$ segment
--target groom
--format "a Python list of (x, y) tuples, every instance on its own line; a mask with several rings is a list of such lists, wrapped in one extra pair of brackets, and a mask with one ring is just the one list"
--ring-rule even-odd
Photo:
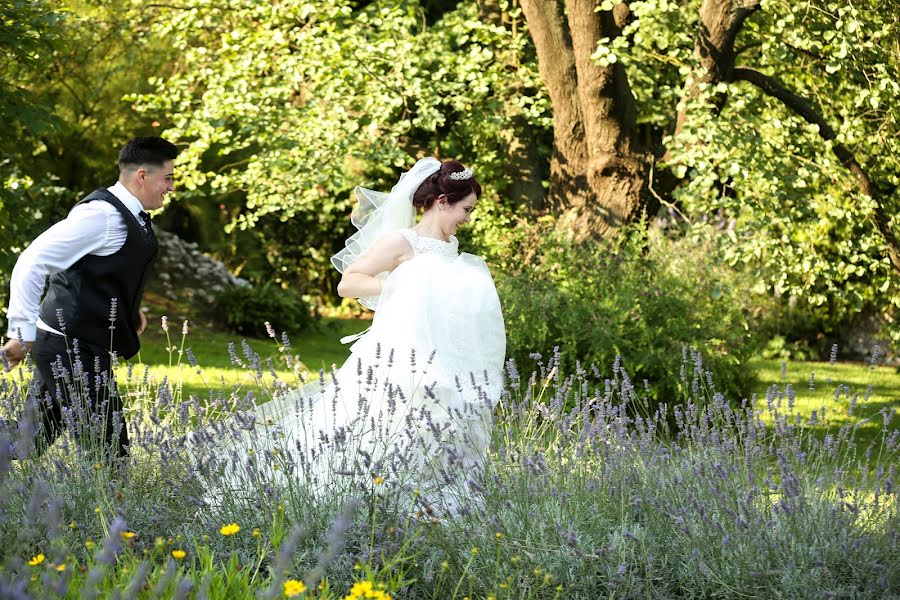
[[(7, 342), (0, 348), (10, 369), (21, 361), (30, 349), (36, 370), (29, 395), (38, 394), (38, 453), (50, 445), (69, 421), (78, 423), (78, 431), (90, 427), (92, 422), (102, 427), (103, 451), (125, 456), (129, 444), (119, 396), (111, 368), (111, 354), (127, 359), (137, 353), (147, 317), (139, 310), (146, 276), (159, 248), (147, 212), (162, 207), (165, 195), (173, 190), (174, 162), (179, 150), (171, 143), (159, 137), (138, 137), (127, 142), (119, 154), (119, 180), (113, 187), (96, 189), (77, 204), (66, 217), (36, 238), (21, 254), (11, 274)], [(82, 444), (86, 442), (84, 433), (75, 432)], [(47, 294), (40, 300), (49, 274)]]

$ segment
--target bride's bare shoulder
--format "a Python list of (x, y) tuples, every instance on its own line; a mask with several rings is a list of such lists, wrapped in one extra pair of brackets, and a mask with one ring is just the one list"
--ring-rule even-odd
[(395, 259), (399, 263), (414, 257), (414, 250), (409, 241), (402, 231), (396, 231), (387, 234), (378, 239), (372, 250)]

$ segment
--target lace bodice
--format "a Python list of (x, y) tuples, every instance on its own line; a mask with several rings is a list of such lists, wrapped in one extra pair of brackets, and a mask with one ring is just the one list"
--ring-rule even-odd
[(456, 258), (459, 254), (459, 246), (458, 239), (454, 236), (450, 236), (449, 242), (430, 237), (421, 236), (411, 229), (403, 229), (401, 232), (413, 248), (416, 255), (427, 253), (432, 253), (447, 258)]

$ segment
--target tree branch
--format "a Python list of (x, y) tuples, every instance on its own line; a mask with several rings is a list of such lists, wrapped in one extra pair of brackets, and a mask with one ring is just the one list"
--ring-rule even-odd
[[(776, 79), (750, 68), (734, 68), (733, 73), (734, 80), (743, 80), (755, 86), (768, 95), (780, 100), (785, 106), (800, 116), (809, 123), (817, 125), (820, 137), (829, 142), (836, 139), (835, 131), (809, 101), (789, 90)], [(885, 241), (889, 258), (894, 268), (900, 272), (900, 243), (890, 227), (881, 194), (852, 152), (843, 143), (834, 143), (831, 148), (843, 166), (855, 176), (861, 192), (871, 198), (875, 204), (872, 216), (874, 223)]]
[[(736, 53), (733, 45), (747, 18), (760, 9), (760, 0), (751, 0), (741, 3), (730, 0), (704, 0), (700, 10), (700, 26), (695, 43), (694, 54), (700, 65), (700, 72), (695, 75), (689, 75), (686, 84), (686, 99), (695, 98), (699, 93), (699, 83), (715, 84), (724, 81), (731, 81)], [(676, 136), (680, 132), (687, 118), (687, 101), (676, 116), (675, 129)], [(720, 110), (724, 103), (724, 98), (720, 98), (715, 104), (716, 110)]]

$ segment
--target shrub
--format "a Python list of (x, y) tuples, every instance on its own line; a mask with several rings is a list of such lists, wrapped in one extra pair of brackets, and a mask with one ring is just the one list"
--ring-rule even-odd
[(767, 342), (763, 355), (767, 358), (826, 361), (830, 358), (832, 346), (836, 344), (840, 347), (842, 360), (872, 360), (873, 353), (880, 353), (887, 361), (896, 363), (900, 354), (900, 328), (896, 328), (897, 310), (892, 304), (878, 307), (862, 306), (854, 313), (837, 311), (830, 305), (816, 306), (801, 298), (791, 297), (781, 297), (764, 304), (760, 311), (764, 325), (758, 335)]
[(549, 351), (558, 345), (569, 349), (561, 367), (570, 369), (574, 363), (609, 365), (619, 356), (624, 367), (634, 375), (636, 385), (643, 387), (648, 380), (650, 397), (660, 402), (686, 396), (678, 377), (684, 354), (692, 347), (701, 352), (716, 381), (724, 383), (724, 389), (733, 399), (748, 390), (753, 374), (743, 366), (758, 347), (750, 335), (750, 315), (740, 288), (730, 278), (729, 272), (714, 263), (712, 249), (652, 236), (645, 229), (628, 230), (618, 243), (577, 243), (555, 232), (538, 234), (533, 254), (497, 277), (507, 328), (508, 354), (522, 364), (534, 349)]
[(313, 324), (309, 307), (299, 294), (289, 289), (282, 289), (272, 285), (252, 286), (230, 288), (216, 298), (216, 307), (221, 319), (228, 328), (243, 335), (258, 337), (266, 333), (264, 322), (269, 322), (276, 331), (293, 334), (305, 331)]

